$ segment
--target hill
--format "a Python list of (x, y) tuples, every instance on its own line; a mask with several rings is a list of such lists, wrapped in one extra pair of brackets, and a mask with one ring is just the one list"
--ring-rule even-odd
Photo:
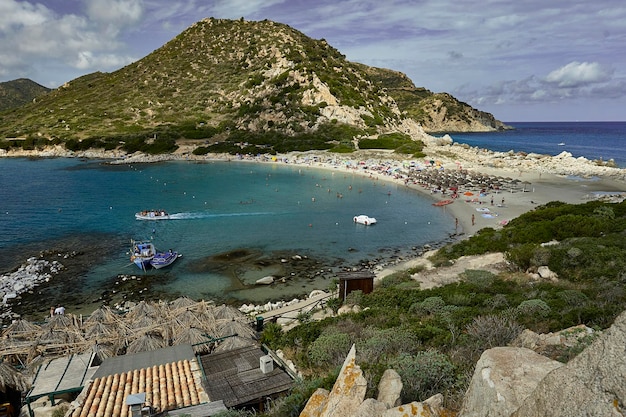
[[(410, 130), (403, 126), (408, 120), (420, 122), (426, 130), (497, 130), (503, 126), (490, 115), (477, 111), (446, 94), (437, 94), (418, 88), (405, 76), (393, 71), (373, 68), (347, 61), (343, 55), (324, 40), (314, 40), (286, 25), (266, 20), (258, 22), (209, 18), (196, 23), (166, 44), (144, 58), (112, 73), (95, 73), (77, 78), (33, 102), (0, 115), (0, 138), (29, 138), (37, 144), (44, 138), (66, 143), (67, 148), (90, 146), (112, 148), (126, 146), (127, 151), (145, 150), (142, 146), (148, 137), (162, 140), (201, 139), (211, 143), (229, 142), (227, 147), (210, 149), (216, 151), (231, 151), (234, 144), (251, 143), (257, 147), (269, 145), (276, 151), (337, 148), (354, 149), (353, 138), (401, 132), (405, 140)], [(161, 145), (166, 152), (171, 144)]]
[(33, 81), (28, 79), (21, 78), (14, 80), (0, 83), (0, 111), (3, 111), (16, 108), (32, 101), (33, 99), (49, 92), (50, 89), (40, 85)]

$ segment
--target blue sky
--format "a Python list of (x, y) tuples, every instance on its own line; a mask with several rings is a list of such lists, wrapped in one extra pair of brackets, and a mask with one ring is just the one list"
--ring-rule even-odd
[(32, 1), (0, 0), (0, 82), (26, 77), (48, 87), (56, 87), (79, 76), (96, 71), (111, 72), (143, 57), (164, 44), (195, 22), (206, 17), (258, 20), (267, 19), (287, 24), (314, 39), (325, 39), (351, 61), (402, 71), (416, 84), (435, 92), (447, 92), (459, 99), (504, 121), (626, 121), (626, 0), (413, 0), (177, 0), (52, 0)]

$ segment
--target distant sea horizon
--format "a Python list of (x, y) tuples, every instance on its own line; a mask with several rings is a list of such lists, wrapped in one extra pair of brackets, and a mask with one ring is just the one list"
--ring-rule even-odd
[(626, 121), (606, 122), (503, 122), (515, 129), (496, 132), (459, 133), (450, 133), (451, 138), (456, 142), (500, 152), (506, 152), (510, 151), (542, 154), (554, 156), (564, 151), (571, 153), (575, 157), (584, 157), (590, 160), (614, 161), (617, 167), (626, 168)]

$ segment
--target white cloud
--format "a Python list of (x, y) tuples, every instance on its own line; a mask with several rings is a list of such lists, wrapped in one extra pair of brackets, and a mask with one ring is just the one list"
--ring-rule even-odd
[(578, 87), (608, 81), (611, 77), (611, 71), (605, 70), (598, 62), (578, 62), (574, 61), (549, 73), (545, 80), (549, 83), (552, 83), (564, 88)]
[(0, 3), (0, 32), (6, 32), (13, 29), (40, 24), (52, 18), (52, 12), (44, 6), (39, 4), (33, 4), (26, 2), (19, 2), (12, 0), (2, 0)]
[(117, 26), (123, 26), (137, 22), (143, 16), (143, 4), (142, 0), (89, 0), (87, 3), (87, 15), (89, 19), (96, 22), (100, 22)]

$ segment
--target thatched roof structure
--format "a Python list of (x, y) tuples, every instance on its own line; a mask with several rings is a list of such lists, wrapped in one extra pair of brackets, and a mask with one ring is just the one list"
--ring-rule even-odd
[(171, 310), (176, 310), (193, 306), (197, 304), (197, 302), (188, 297), (180, 297), (168, 303)]
[(13, 322), (3, 331), (2, 336), (4, 338), (9, 338), (15, 340), (31, 340), (42, 331), (41, 326), (35, 324), (23, 319), (20, 319)]
[(29, 385), (25, 377), (15, 368), (11, 365), (3, 361), (0, 361), (0, 391), (5, 392), (7, 391), (7, 386), (19, 391), (23, 392), (29, 389)]
[(152, 351), (166, 347), (167, 343), (159, 333), (155, 332), (146, 332), (141, 335), (130, 343), (127, 348), (127, 353), (135, 353)]

